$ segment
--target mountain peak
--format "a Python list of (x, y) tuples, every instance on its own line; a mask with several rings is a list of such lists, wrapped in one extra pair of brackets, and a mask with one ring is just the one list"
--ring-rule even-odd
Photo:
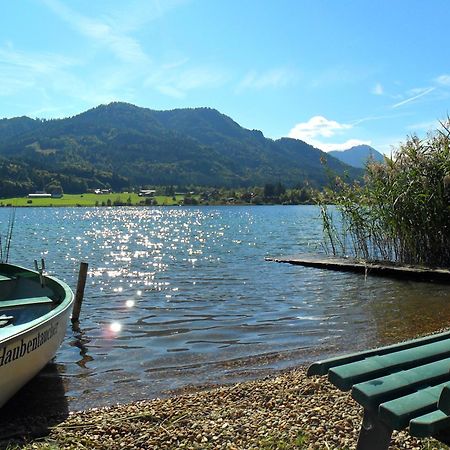
[(358, 168), (365, 168), (368, 161), (372, 160), (380, 163), (384, 162), (384, 156), (379, 152), (372, 147), (365, 144), (354, 146), (346, 150), (334, 150), (327, 153), (348, 165)]

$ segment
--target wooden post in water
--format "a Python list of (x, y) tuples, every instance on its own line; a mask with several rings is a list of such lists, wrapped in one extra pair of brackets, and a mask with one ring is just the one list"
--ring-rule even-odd
[(85, 286), (87, 277), (88, 267), (88, 263), (84, 262), (81, 262), (80, 265), (77, 287), (71, 319), (72, 323), (78, 322), (80, 314), (84, 293)]

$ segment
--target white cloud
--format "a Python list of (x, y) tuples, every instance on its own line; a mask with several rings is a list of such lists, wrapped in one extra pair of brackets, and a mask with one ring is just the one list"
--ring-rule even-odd
[(180, 99), (184, 98), (187, 94), (185, 92), (181, 90), (176, 88), (176, 87), (164, 84), (159, 84), (154, 87), (160, 92), (160, 93), (168, 96), (173, 98)]
[(10, 44), (5, 48), (0, 48), (0, 67), (14, 67), (27, 70), (36, 73), (47, 74), (65, 67), (72, 66), (78, 64), (78, 61), (60, 55), (48, 53), (28, 53), (14, 49)]
[(2, 73), (0, 76), (0, 96), (10, 96), (29, 88), (32, 88), (35, 84), (32, 78), (26, 75), (21, 75), (9, 76)]
[(334, 150), (343, 151), (355, 146), (362, 145), (371, 145), (371, 141), (367, 140), (349, 139), (344, 142), (340, 143), (325, 143), (318, 141), (313, 141), (316, 143), (309, 143), (317, 148), (326, 152)]
[(177, 60), (169, 64), (153, 62), (145, 52), (139, 41), (132, 36), (132, 32), (137, 30), (147, 22), (159, 18), (172, 8), (186, 0), (144, 1), (127, 3), (127, 7), (121, 6), (117, 9), (109, 11), (108, 15), (102, 15), (101, 19), (86, 16), (79, 13), (60, 0), (42, 0), (51, 10), (80, 34), (88, 38), (93, 45), (108, 49), (120, 61), (114, 69), (109, 71), (97, 69), (96, 72), (101, 71), (105, 81), (101, 87), (101, 93), (108, 96), (114, 93), (113, 89), (122, 91), (131, 79), (139, 78), (145, 87), (149, 87), (171, 97), (182, 98), (186, 96), (187, 92), (195, 89), (216, 87), (223, 84), (227, 78), (225, 72), (207, 66), (187, 67), (190, 59), (179, 55)]
[(44, 85), (57, 79), (70, 69), (79, 64), (78, 61), (60, 55), (47, 53), (28, 53), (14, 49), (9, 43), (6, 47), (0, 48), (0, 96), (10, 96), (24, 91), (27, 89)]
[(341, 86), (363, 82), (365, 82), (368, 78), (373, 76), (372, 70), (369, 66), (347, 65), (338, 65), (336, 66), (330, 66), (319, 73), (314, 73), (311, 77), (310, 86), (313, 88), (321, 88), (333, 86)]
[(262, 73), (258, 73), (254, 71), (249, 72), (239, 83), (236, 90), (238, 92), (249, 89), (261, 90), (267, 88), (278, 88), (285, 87), (295, 82), (298, 78), (298, 74), (293, 70), (285, 68), (275, 68)]
[(412, 114), (408, 112), (403, 112), (401, 113), (395, 113), (383, 115), (375, 116), (369, 116), (361, 118), (351, 122), (352, 127), (354, 127), (362, 123), (373, 121), (383, 120), (390, 119), (396, 119), (396, 118), (409, 116)]
[(413, 88), (401, 94), (393, 95), (389, 96), (393, 99), (398, 101), (394, 104), (390, 107), (395, 109), (415, 101), (434, 92), (432, 99), (433, 101), (447, 99), (449, 95), (448, 89), (444, 89), (450, 86), (450, 74), (442, 74), (431, 80), (431, 85), (424, 87)]
[(450, 75), (446, 74), (443, 74), (435, 79), (434, 81), (439, 84), (442, 85), (446, 86), (450, 86)]
[(189, 58), (184, 57), (178, 60), (175, 60), (171, 62), (163, 63), (161, 67), (165, 70), (171, 70), (176, 69), (183, 66), (189, 62)]
[(384, 94), (384, 90), (383, 86), (379, 83), (376, 83), (376, 84), (373, 88), (371, 92), (372, 92), (372, 94), (380, 96)]
[[(71, 58), (63, 54), (39, 52), (30, 52), (16, 49), (12, 42), (6, 41), (4, 45), (0, 45), (0, 98), (16, 96), (24, 100), (14, 100), (15, 104), (22, 102), (21, 111), (32, 116), (43, 114), (48, 117), (72, 114), (83, 108), (88, 108), (100, 103), (107, 103), (114, 100), (121, 100), (135, 103), (139, 97), (136, 92), (144, 83), (149, 73), (159, 73), (159, 85), (152, 88), (168, 92), (171, 96), (183, 97), (188, 89), (194, 89), (201, 84), (208, 86), (219, 83), (220, 75), (204, 68), (183, 70), (188, 60), (179, 57), (175, 65), (166, 67), (153, 63), (134, 34), (146, 23), (159, 18), (172, 8), (186, 0), (131, 0), (125, 3), (116, 3), (106, 9), (101, 5), (94, 3), (90, 14), (78, 12), (76, 3), (59, 0), (38, 0), (44, 5), (77, 34), (73, 38), (83, 40), (83, 53)], [(115, 58), (111, 63), (107, 63), (106, 53), (111, 53)], [(34, 95), (29, 95), (32, 89)]]
[(70, 24), (74, 29), (97, 44), (107, 48), (119, 59), (124, 62), (131, 63), (145, 63), (149, 62), (149, 58), (145, 53), (138, 41), (124, 33), (120, 28), (117, 21), (113, 21), (112, 17), (107, 18), (102, 21), (82, 15), (58, 0), (43, 0), (46, 5), (57, 15), (63, 20)]
[[(109, 15), (107, 19), (117, 27), (124, 33), (139, 29), (149, 22), (157, 20), (161, 18), (172, 9), (189, 1), (190, 0), (129, 0), (125, 2), (114, 2), (114, 10), (110, 10)], [(109, 6), (112, 2), (104, 2)]]
[(189, 90), (206, 87), (215, 87), (222, 84), (225, 81), (226, 77), (224, 73), (216, 69), (208, 67), (196, 67), (185, 70), (175, 77), (175, 82), (178, 87), (183, 90)]
[(294, 126), (289, 133), (289, 137), (290, 137), (302, 140), (306, 140), (314, 138), (318, 136), (325, 137), (331, 137), (338, 131), (352, 128), (352, 125), (338, 123), (337, 121), (329, 120), (322, 116), (314, 116), (306, 122), (300, 123)]
[(426, 88), (414, 88), (407, 93), (411, 96), (393, 105), (392, 104), (392, 108), (397, 108), (406, 104), (414, 101), (417, 99), (429, 94), (430, 93), (436, 89), (435, 87), (430, 87)]
[(224, 71), (213, 67), (203, 66), (181, 69), (182, 64), (167, 65), (154, 73), (146, 79), (144, 84), (149, 87), (153, 87), (163, 94), (176, 98), (184, 98), (189, 91), (201, 88), (214, 88), (222, 85), (228, 81), (228, 74)]
[[(43, 115), (48, 118), (72, 114), (79, 111), (81, 102), (85, 107), (91, 107), (101, 103), (107, 103), (113, 100), (131, 101), (134, 93), (127, 88), (127, 83), (134, 75), (133, 69), (124, 65), (117, 67), (115, 71), (105, 70), (98, 71), (86, 80), (76, 74), (82, 65), (80, 61), (56, 54), (26, 52), (14, 49), (9, 43), (6, 47), (0, 47), (0, 97), (9, 97), (18, 96), (24, 99), (21, 113), (36, 117)], [(28, 97), (36, 99), (32, 102), (28, 102)], [(32, 95), (29, 94), (32, 89)]]
[(27, 112), (27, 115), (30, 117), (40, 118), (47, 117), (57, 117), (59, 118), (67, 114), (67, 110), (63, 107), (48, 107), (44, 106), (37, 109)]
[(406, 126), (406, 129), (413, 132), (422, 131), (428, 132), (436, 129), (439, 128), (439, 121), (435, 120), (431, 121), (426, 121), (418, 123), (416, 123)]
[(306, 122), (297, 124), (289, 133), (288, 136), (295, 139), (300, 139), (317, 148), (324, 151), (337, 150), (344, 150), (357, 145), (370, 145), (371, 141), (352, 139), (347, 139), (343, 142), (336, 142), (334, 138), (332, 142), (325, 142), (322, 138), (332, 138), (337, 134), (341, 134), (354, 127), (350, 124), (340, 123), (336, 121), (329, 120), (322, 116), (314, 116)]

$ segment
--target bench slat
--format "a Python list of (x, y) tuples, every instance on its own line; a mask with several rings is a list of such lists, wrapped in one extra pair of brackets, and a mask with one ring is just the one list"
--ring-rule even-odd
[(415, 437), (422, 438), (436, 435), (443, 430), (450, 428), (450, 417), (440, 410), (437, 410), (430, 413), (415, 418), (410, 421), (409, 430), (410, 434)]
[(450, 358), (446, 358), (438, 361), (413, 368), (408, 370), (404, 370), (382, 377), (354, 385), (352, 388), (352, 397), (365, 408), (372, 410), (376, 410), (380, 404), (398, 397), (406, 395), (414, 392), (418, 389), (428, 386), (432, 386), (445, 381), (450, 382)]
[(442, 383), (438, 385), (422, 389), (414, 393), (381, 404), (379, 408), (379, 418), (394, 429), (400, 430), (408, 426), (409, 422), (416, 417), (421, 416), (430, 412), (437, 410), (437, 403), (441, 392), (443, 388), (448, 383)]
[(415, 347), (426, 344), (431, 343), (450, 338), (450, 332), (444, 332), (400, 343), (356, 353), (348, 354), (316, 362), (310, 365), (307, 372), (307, 376), (318, 375), (326, 375), (330, 368), (354, 362), (363, 360), (366, 358), (377, 355), (379, 356)]
[(0, 301), (0, 308), (5, 308), (21, 306), (26, 306), (36, 304), (49, 304), (54, 302), (48, 297), (42, 296), (43, 297), (26, 298)]
[(450, 338), (436, 342), (406, 349), (394, 353), (390, 353), (380, 356), (373, 356), (369, 358), (329, 369), (328, 375), (330, 382), (340, 389), (344, 391), (351, 389), (352, 385), (389, 374), (395, 371), (409, 369), (413, 367), (429, 363), (443, 358), (450, 357)]

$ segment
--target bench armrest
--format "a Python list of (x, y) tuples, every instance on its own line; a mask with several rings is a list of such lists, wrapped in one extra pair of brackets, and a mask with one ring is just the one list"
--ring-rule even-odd
[(443, 388), (439, 398), (438, 405), (439, 410), (443, 411), (445, 414), (450, 415), (450, 384), (449, 384)]

